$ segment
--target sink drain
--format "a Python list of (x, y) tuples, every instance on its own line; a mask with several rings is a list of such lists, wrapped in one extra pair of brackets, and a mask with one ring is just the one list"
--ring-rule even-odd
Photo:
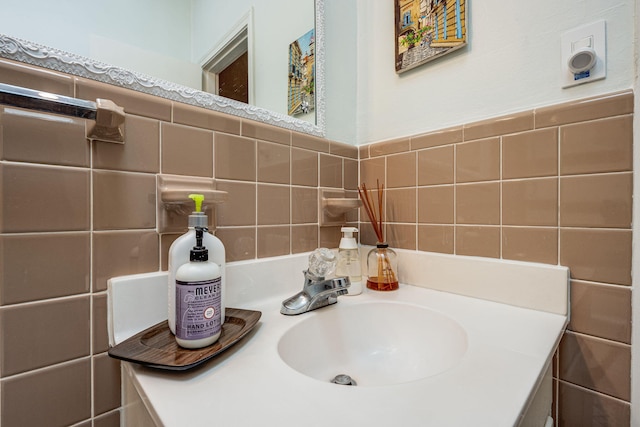
[(332, 383), (340, 385), (352, 386), (356, 386), (357, 385), (356, 381), (349, 376), (350, 375), (342, 374), (338, 374), (340, 375), (336, 375), (336, 377), (331, 380)]

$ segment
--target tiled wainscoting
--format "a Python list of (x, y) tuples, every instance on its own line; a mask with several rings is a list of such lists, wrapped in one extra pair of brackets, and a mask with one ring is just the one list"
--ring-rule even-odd
[[(392, 246), (409, 249), (561, 264), (571, 268), (572, 320), (554, 363), (556, 418), (560, 426), (628, 425), (630, 388), (632, 131), (633, 94), (626, 92), (530, 111), (440, 131), (358, 148), (9, 61), (0, 61), (0, 82), (86, 99), (107, 98), (126, 108), (126, 145), (87, 142), (84, 121), (0, 105), (0, 425), (109, 427), (119, 425), (120, 387), (119, 364), (106, 355), (106, 282), (109, 277), (166, 269), (166, 253), (176, 235), (157, 234), (156, 183), (158, 174), (216, 178), (217, 188), (229, 192), (229, 200), (216, 209), (217, 234), (225, 244), (228, 262), (302, 252), (321, 246), (336, 247), (340, 227), (319, 227), (317, 205), (320, 188), (345, 189), (352, 198), (359, 181), (374, 187), (377, 177), (387, 184), (388, 237)], [(362, 216), (362, 243), (374, 243), (372, 232)]]
[(142, 94), (8, 61), (0, 61), (0, 82), (91, 100), (107, 97), (126, 109), (125, 145), (87, 141), (84, 120), (0, 105), (0, 424), (4, 426), (118, 426), (120, 421), (120, 363), (108, 357), (106, 298), (107, 279), (115, 276), (166, 269), (168, 247), (178, 235), (159, 235), (156, 230), (156, 180), (158, 174), (216, 178), (218, 189), (228, 191), (228, 201), (217, 210), (217, 233), (227, 249), (227, 262), (304, 252), (322, 245), (337, 246), (339, 229), (318, 227), (318, 192), (321, 187), (356, 190), (358, 148)]
[[(631, 252), (633, 108), (633, 93), (623, 92), (529, 111), (439, 131), (360, 147), (360, 180), (375, 188), (377, 179), (386, 184), (387, 239), (392, 247), (446, 253), (538, 262), (568, 266), (571, 272), (571, 323), (561, 343), (554, 365), (554, 416), (559, 426), (624, 426), (630, 423)], [(361, 211), (363, 243), (375, 244), (375, 237)]]

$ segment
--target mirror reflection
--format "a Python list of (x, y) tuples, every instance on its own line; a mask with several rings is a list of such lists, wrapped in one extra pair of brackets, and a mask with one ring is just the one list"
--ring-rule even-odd
[[(314, 108), (321, 85), (316, 84), (318, 30), (315, 26), (315, 13), (318, 6), (313, 0), (187, 0), (180, 1), (170, 0), (113, 0), (101, 3), (70, 0), (51, 2), (44, 0), (23, 0), (4, 7), (0, 17), (0, 27), (6, 35), (53, 48), (197, 90), (211, 93), (265, 110), (254, 114), (260, 118), (271, 114), (289, 116), (284, 121), (294, 123), (291, 127), (314, 134), (323, 134), (321, 108)], [(237, 109), (237, 103), (216, 99), (208, 104), (231, 105)], [(299, 119), (314, 126), (296, 124)], [(0, 56), (7, 56), (0, 45)], [(252, 112), (250, 108), (238, 107), (243, 110)]]

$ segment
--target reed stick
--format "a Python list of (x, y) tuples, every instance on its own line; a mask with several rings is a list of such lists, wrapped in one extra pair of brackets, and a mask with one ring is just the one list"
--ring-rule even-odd
[(380, 184), (380, 180), (377, 180), (377, 199), (378, 205), (376, 210), (376, 208), (372, 194), (372, 190), (368, 189), (365, 183), (362, 183), (358, 188), (358, 192), (370, 222), (373, 228), (379, 242), (384, 242), (384, 204), (383, 206), (384, 198), (384, 184)]

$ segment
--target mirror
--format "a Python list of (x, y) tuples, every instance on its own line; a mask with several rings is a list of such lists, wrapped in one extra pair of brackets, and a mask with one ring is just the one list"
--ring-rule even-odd
[[(68, 0), (63, 3), (40, 0), (24, 0), (4, 9), (0, 17), (0, 27), (7, 35), (0, 34), (0, 57), (46, 68), (241, 117), (317, 136), (325, 136), (324, 67), (324, 0), (308, 0), (311, 11), (303, 11), (300, 0), (243, 0), (235, 2), (206, 0), (175, 1), (171, 0), (112, 0), (106, 4)], [(202, 86), (206, 80), (201, 69), (215, 65), (215, 55), (235, 50), (242, 42), (249, 53), (249, 99), (253, 105), (203, 91)], [(310, 50), (301, 49), (299, 57), (312, 54), (315, 73), (312, 85), (305, 86), (307, 93), (312, 88), (315, 105), (315, 113), (290, 116), (288, 103), (291, 70), (297, 70), (291, 66), (290, 52), (294, 42), (312, 28), (315, 20), (315, 35)], [(279, 34), (277, 40), (269, 37), (280, 28), (289, 28), (288, 33)], [(133, 45), (133, 40), (138, 40), (142, 47)], [(190, 62), (193, 57), (198, 57), (195, 64)]]

